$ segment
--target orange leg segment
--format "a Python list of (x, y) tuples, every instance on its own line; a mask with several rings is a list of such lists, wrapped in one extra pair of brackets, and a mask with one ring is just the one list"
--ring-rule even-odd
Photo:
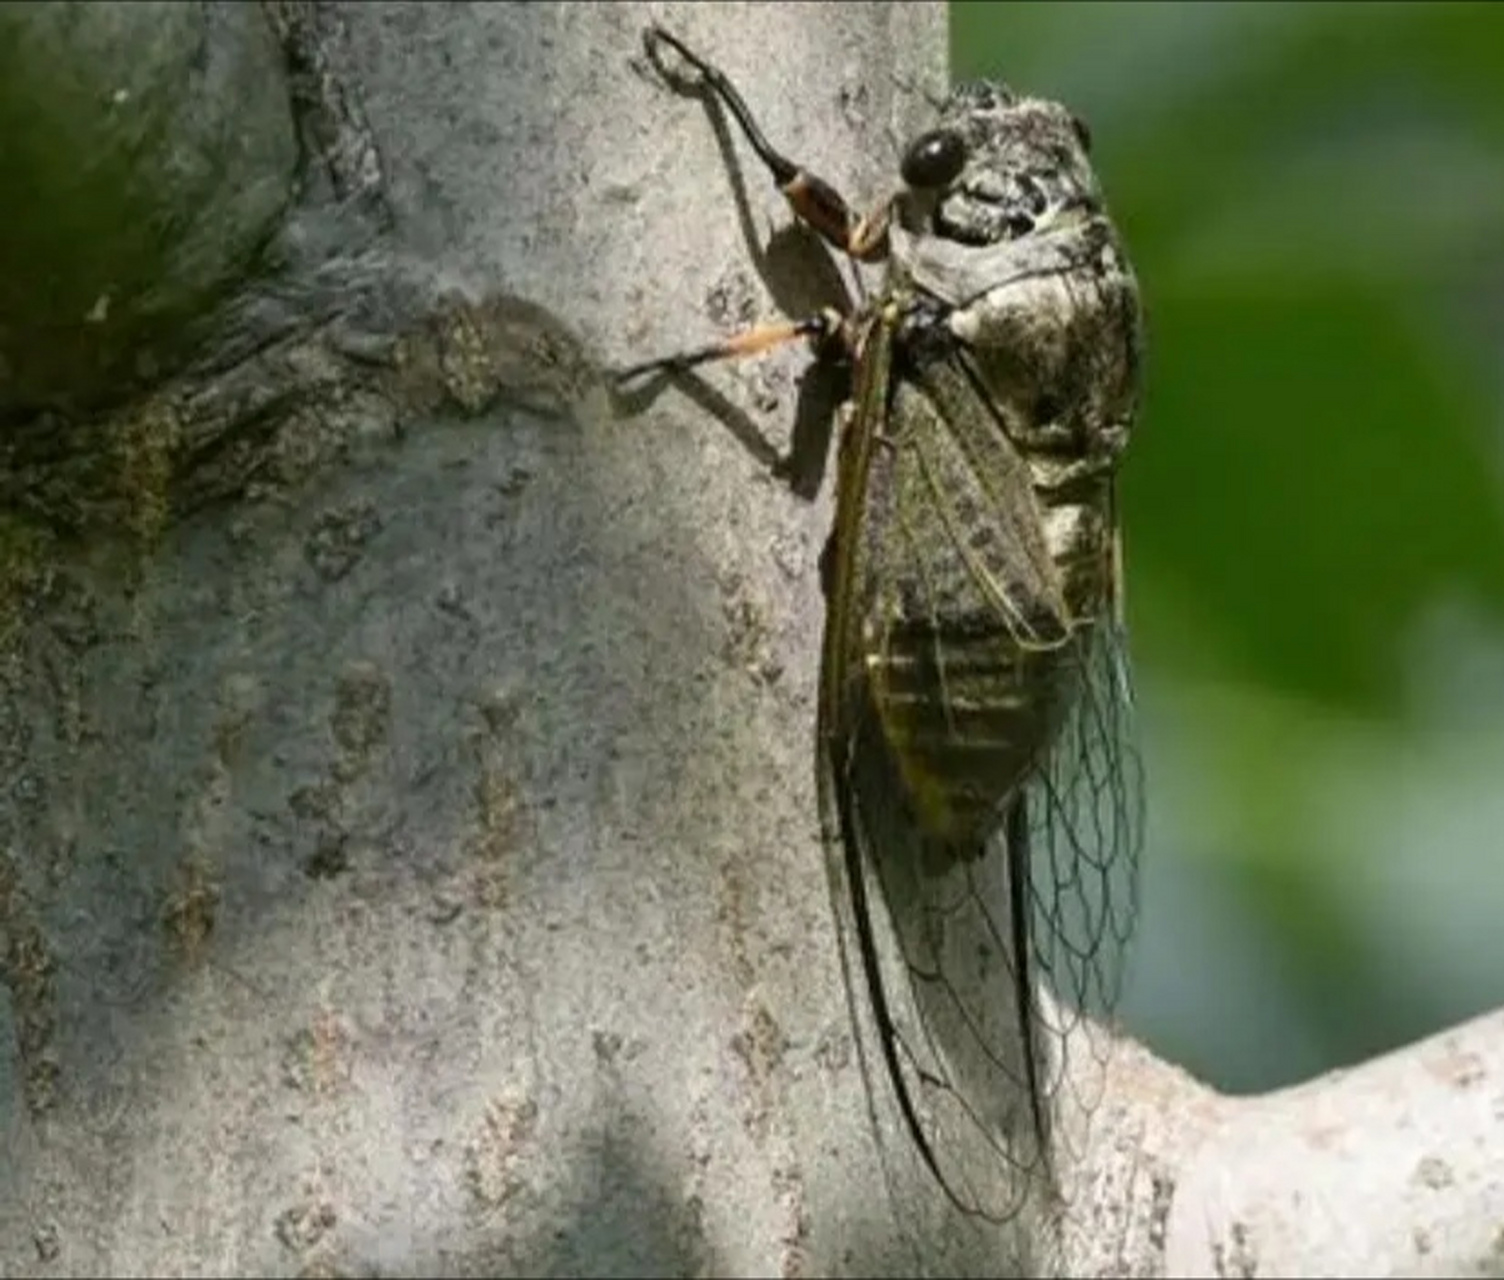
[(831, 308), (803, 319), (758, 325), (705, 346), (639, 363), (617, 371), (614, 377), (619, 384), (656, 372), (680, 372), (702, 364), (728, 359), (759, 355), (801, 338), (810, 340), (817, 350), (824, 349), (832, 340), (844, 337), (845, 326), (841, 315)]

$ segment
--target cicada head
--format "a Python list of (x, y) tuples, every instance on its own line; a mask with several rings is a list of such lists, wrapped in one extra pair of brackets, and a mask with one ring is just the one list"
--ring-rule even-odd
[(959, 85), (943, 104), (936, 126), (911, 141), (900, 164), (906, 189), (898, 203), (899, 222), (908, 233), (934, 235), (966, 245), (986, 246), (1019, 239), (1056, 226), (1062, 219), (1101, 212), (1101, 195), (1088, 158), (1089, 135), (1083, 123), (1057, 102), (1020, 96), (997, 82), (976, 81)]
[(1141, 322), (1137, 286), (1089, 161), (1087, 129), (1066, 107), (1051, 101), (1020, 96), (1001, 84), (975, 81), (956, 88), (942, 106), (935, 127), (913, 139), (902, 158), (903, 190), (895, 197), (889, 231), (892, 289), (924, 299), (905, 336), (909, 356), (932, 360), (958, 343), (968, 351), (974, 379), (998, 415), (1016, 426), (1016, 441), (1029, 429), (1046, 427), (1072, 443), (1055, 454), (1112, 462), (1122, 452), (1135, 410), (1141, 346)]

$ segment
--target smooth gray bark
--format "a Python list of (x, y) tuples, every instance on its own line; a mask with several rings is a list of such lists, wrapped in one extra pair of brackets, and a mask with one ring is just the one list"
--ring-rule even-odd
[[(812, 677), (821, 613), (815, 565), (828, 508), (794, 497), (734, 433), (670, 394), (654, 412), (615, 419), (555, 321), (604, 363), (699, 337), (773, 307), (751, 263), (725, 161), (701, 103), (672, 93), (642, 67), (641, 27), (661, 15), (756, 89), (767, 127), (852, 190), (875, 191), (917, 97), (900, 95), (891, 73), (940, 82), (945, 31), (939, 6), (349, 6), (347, 76), (379, 147), (393, 232), (346, 253), (327, 208), (295, 225), (278, 255), (319, 264), (315, 284), (288, 275), (233, 314), (229, 345), (253, 349), (245, 330), (293, 335), (263, 358), (289, 402), (226, 442), (183, 400), (102, 428), (150, 444), (140, 475), (117, 450), (125, 550), (52, 537), (74, 508), (50, 492), (12, 567), (6, 673), (8, 761), (3, 932), (9, 951), (0, 1214), (0, 1269), (95, 1273), (847, 1271), (912, 1265), (891, 1224), (850, 1038), (810, 786)], [(444, 412), (423, 412), (427, 393), (374, 392), (295, 317), (361, 305), (338, 347), (366, 342), (384, 269), (403, 282), (390, 309), (448, 310)], [(723, 383), (781, 446), (798, 352)], [(215, 460), (243, 446), (257, 459), (206, 487), (161, 478), (183, 460), (173, 442), (203, 429)], [(747, 171), (757, 237), (788, 218), (759, 172)], [(552, 313), (537, 328), (504, 295)]]
[[(348, 42), (317, 6), (267, 5), (280, 35), (329, 56), (291, 80), (296, 102), (244, 101), (271, 139), (285, 105), (302, 124), (304, 205), (262, 255), (269, 276), (226, 313), (181, 379), (93, 424), (49, 419), (12, 428), (0, 519), (0, 981), (0, 1273), (15, 1274), (997, 1273), (1026, 1266), (1108, 1274), (1497, 1271), (1504, 1032), (1496, 1017), (1349, 1074), (1266, 1100), (1222, 1100), (1129, 1044), (1119, 1056), (1083, 1162), (1064, 1171), (1074, 1211), (1063, 1245), (957, 1222), (913, 1158), (878, 1079), (875, 1133), (853, 1038), (814, 812), (811, 733), (821, 605), (816, 564), (830, 512), (769, 474), (794, 414), (800, 352), (706, 375), (725, 403), (671, 389), (633, 415), (614, 414), (591, 368), (693, 343), (753, 318), (818, 302), (820, 272), (744, 147), (725, 154), (699, 100), (670, 93), (642, 64), (640, 29), (655, 17), (713, 56), (745, 87), (771, 137), (853, 194), (879, 194), (924, 99), (897, 84), (942, 81), (945, 13), (939, 5), (395, 5), (341, 6)], [(264, 32), (193, 6), (227, 66), (264, 54)], [(274, 191), (276, 146), (220, 190)], [(80, 7), (77, 23), (118, 21), (109, 5)], [(72, 69), (111, 84), (109, 60)]]

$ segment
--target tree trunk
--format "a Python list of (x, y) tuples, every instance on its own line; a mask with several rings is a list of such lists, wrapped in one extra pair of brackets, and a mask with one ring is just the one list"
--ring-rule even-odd
[[(1062, 1259), (1023, 1223), (995, 1232), (954, 1217), (904, 1142), (881, 1076), (864, 1084), (815, 818), (812, 732), (828, 492), (811, 498), (771, 474), (796, 410), (799, 351), (623, 407), (606, 396), (599, 368), (700, 342), (755, 318), (818, 304), (830, 281), (747, 150), (647, 66), (640, 31), (656, 19), (717, 60), (749, 96), (774, 142), (861, 198), (884, 191), (901, 145), (944, 75), (944, 9), (937, 4), (339, 6), (274, 0), (243, 6), (11, 6), (1, 20), (33, 42), (32, 118), (0, 113), (13, 170), (22, 133), (67, 120), (79, 163), (34, 168), (27, 210), (83, 198), (78, 177), (130, 156), (129, 197), (87, 229), (90, 263), (61, 302), (28, 348), (12, 294), (1, 317), (8, 451), (0, 467), (0, 981), (0, 1098), (0, 1273), (853, 1274), (1067, 1269), (1134, 1273), (1419, 1267), (1420, 1239), (1353, 1250), (1353, 1210), (1281, 1253), (1292, 1188), (1238, 1134), (1311, 1136), (1309, 1117), (1366, 1097), (1359, 1072), (1304, 1099), (1235, 1105), (1126, 1045), (1082, 1164)], [(1430, 1240), (1430, 1264), (1479, 1266), (1499, 1220), (1499, 1130), (1497, 1021), (1457, 1032), (1449, 1070), (1403, 1076), (1412, 1099), (1445, 1093), (1414, 1140), (1472, 1142), (1447, 1165), (1450, 1234)], [(110, 276), (112, 235), (141, 267), (124, 288)], [(1372, 1246), (1410, 1209), (1407, 1190), (1366, 1238)], [(1411, 1189), (1416, 1161), (1372, 1179)], [(1235, 1209), (1238, 1186), (1260, 1189), (1259, 1214)], [(1352, 1189), (1316, 1171), (1332, 1204)]]

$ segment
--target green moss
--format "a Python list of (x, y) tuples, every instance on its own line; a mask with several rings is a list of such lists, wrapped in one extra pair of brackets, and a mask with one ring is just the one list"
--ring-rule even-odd
[(209, 15), (201, 6), (148, 4), (139, 6), (0, 6), (0, 168), (7, 197), (0, 241), (0, 408), (19, 414), (46, 404), (75, 411), (104, 403), (180, 362), (191, 341), (190, 322), (206, 312), (241, 278), (292, 196), (297, 150), (278, 53), (255, 7)]

